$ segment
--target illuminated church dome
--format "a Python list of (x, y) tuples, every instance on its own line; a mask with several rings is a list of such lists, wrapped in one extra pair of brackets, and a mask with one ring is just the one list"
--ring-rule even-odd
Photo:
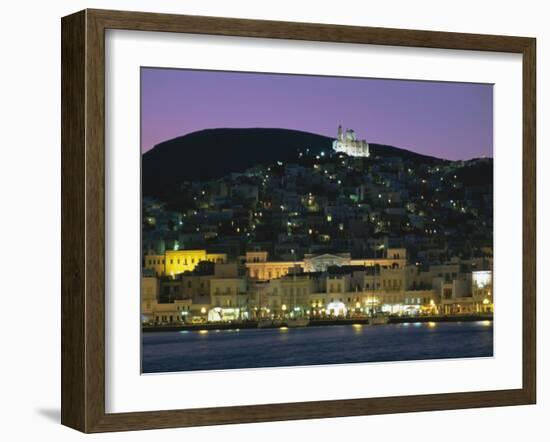
[(338, 128), (338, 135), (337, 139), (333, 143), (333, 151), (338, 152), (344, 153), (349, 156), (358, 157), (370, 157), (369, 144), (364, 140), (358, 140), (354, 130), (348, 129), (344, 133), (341, 124)]

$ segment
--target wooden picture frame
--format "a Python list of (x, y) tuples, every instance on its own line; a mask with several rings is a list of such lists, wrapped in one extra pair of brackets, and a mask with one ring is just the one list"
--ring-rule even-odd
[[(536, 403), (536, 317), (535, 296), (536, 274), (536, 171), (535, 146), (536, 85), (535, 68), (536, 42), (533, 38), (301, 23), (98, 10), (86, 10), (62, 18), (62, 365), (62, 424), (84, 432), (97, 432), (333, 417), (528, 404)], [(523, 386), (517, 389), (293, 403), (109, 414), (105, 412), (105, 209), (105, 29), (116, 29), (316, 41), (514, 53), (521, 54), (523, 59), (523, 358)]]

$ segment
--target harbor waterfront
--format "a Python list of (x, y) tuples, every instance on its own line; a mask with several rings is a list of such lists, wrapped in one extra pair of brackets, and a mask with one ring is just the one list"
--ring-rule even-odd
[(206, 249), (165, 251), (165, 259), (146, 257), (142, 280), (142, 325), (147, 326), (182, 326), (218, 323), (257, 322), (259, 327), (277, 325), (286, 322), (305, 325), (311, 321), (368, 319), (386, 322), (386, 318), (440, 316), (445, 317), (491, 315), (493, 311), (492, 272), (492, 260), (486, 258), (466, 259), (455, 258), (445, 264), (422, 265), (418, 262), (409, 263), (407, 248), (382, 248), (377, 258), (352, 258), (346, 253), (336, 254), (304, 255), (301, 260), (281, 261), (269, 259), (266, 251), (246, 252), (244, 256), (227, 263), (227, 256), (207, 253)]
[[(141, 328), (143, 332), (163, 332), (182, 331), (221, 330), (234, 330), (264, 328), (278, 328), (287, 326), (283, 319), (281, 322), (265, 326), (259, 326), (260, 321), (251, 321), (216, 323), (190, 324), (145, 325)], [(421, 316), (417, 317), (397, 316), (387, 317), (387, 324), (405, 324), (451, 322), (464, 322), (493, 321), (493, 314), (481, 314), (479, 315), (432, 316)], [(368, 317), (363, 318), (343, 319), (326, 319), (310, 320), (305, 326), (312, 327), (331, 326), (354, 325), (372, 325)]]
[(397, 323), (375, 326), (357, 323), (327, 327), (313, 326), (294, 328), (283, 326), (275, 328), (208, 329), (204, 327), (199, 330), (186, 330), (142, 333), (142, 373), (153, 373), (186, 371), (299, 366), (375, 362), (407, 361), (435, 359), (493, 357), (493, 321), (486, 320), (450, 322), (416, 321), (411, 318), (411, 322)]

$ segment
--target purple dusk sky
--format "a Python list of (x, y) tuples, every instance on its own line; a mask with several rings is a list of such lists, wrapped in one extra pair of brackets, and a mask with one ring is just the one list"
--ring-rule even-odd
[(152, 68), (142, 68), (141, 75), (142, 137), (142, 153), (163, 141), (195, 131), (210, 128), (238, 128), (261, 127), (296, 129), (335, 137), (338, 125), (355, 130), (358, 137), (372, 143), (387, 144), (428, 155), (454, 160), (493, 155), (493, 87), (489, 84), (479, 84), (291, 75), (223, 72)]

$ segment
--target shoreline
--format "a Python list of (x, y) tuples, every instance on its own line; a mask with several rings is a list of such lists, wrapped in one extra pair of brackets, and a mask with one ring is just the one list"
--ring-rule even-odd
[[(142, 333), (157, 332), (191, 331), (210, 330), (229, 330), (252, 329), (258, 329), (258, 321), (244, 321), (242, 322), (214, 323), (194, 324), (168, 325), (142, 326)], [(464, 322), (487, 321), (493, 321), (493, 315), (480, 314), (478, 315), (435, 316), (403, 317), (390, 317), (388, 324), (418, 323), (441, 322)], [(329, 319), (311, 320), (306, 327), (318, 327), (359, 324), (364, 325), (369, 325), (369, 318), (355, 318), (353, 319)], [(262, 329), (271, 328), (280, 328), (280, 326), (269, 326)]]

